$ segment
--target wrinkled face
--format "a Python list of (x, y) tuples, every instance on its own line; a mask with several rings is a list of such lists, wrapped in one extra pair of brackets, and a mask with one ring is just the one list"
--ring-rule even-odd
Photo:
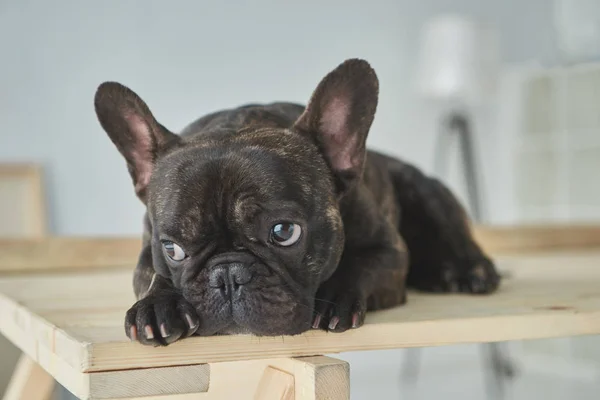
[(251, 333), (259, 335), (295, 334), (309, 329), (313, 315), (314, 297), (319, 286), (336, 268), (343, 246), (343, 229), (327, 167), (315, 150), (307, 149), (305, 141), (295, 134), (275, 130), (271, 133), (260, 133), (260, 146), (242, 142), (229, 144), (220, 142), (218, 146), (189, 146), (163, 158), (157, 165), (150, 183), (148, 208), (153, 226), (152, 250), (155, 269), (163, 276), (170, 276), (187, 300), (195, 307), (202, 322), (200, 335), (220, 333)]
[(310, 328), (314, 298), (320, 284), (333, 273), (340, 258), (344, 241), (342, 224), (337, 202), (359, 182), (364, 165), (366, 140), (377, 107), (378, 81), (374, 71), (365, 60), (351, 59), (339, 65), (319, 83), (303, 113), (290, 125), (247, 131), (213, 141), (206, 139), (188, 139), (172, 133), (157, 121), (144, 101), (128, 88), (115, 82), (105, 82), (99, 86), (94, 101), (97, 116), (102, 126), (125, 159), (138, 197), (147, 206), (152, 228), (152, 253), (154, 271), (165, 277), (170, 277), (174, 284), (196, 308), (201, 319), (200, 334), (250, 332), (259, 335), (278, 335), (299, 333)]

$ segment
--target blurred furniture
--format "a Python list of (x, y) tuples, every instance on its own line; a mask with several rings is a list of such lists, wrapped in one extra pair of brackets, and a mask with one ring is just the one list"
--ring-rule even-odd
[(7, 237), (38, 238), (46, 235), (46, 211), (44, 201), (41, 171), (40, 166), (29, 164), (0, 164), (0, 222), (0, 237)]
[(135, 299), (131, 290), (132, 264), (136, 261), (141, 244), (139, 239), (117, 238), (52, 238), (32, 240), (16, 239), (0, 240), (0, 331), (31, 358), (20, 377), (22, 391), (10, 399), (38, 400), (44, 397), (24, 391), (40, 388), (40, 383), (54, 378), (81, 399), (112, 399), (175, 395), (174, 399), (223, 398), (241, 399), (349, 399), (348, 363), (321, 355), (349, 351), (400, 348), (600, 334), (600, 227), (589, 226), (569, 227), (536, 227), (476, 228), (475, 236), (485, 249), (499, 258), (507, 278), (497, 295), (476, 298), (465, 295), (439, 295), (410, 293), (410, 305), (369, 314), (364, 327), (341, 334), (313, 331), (290, 337), (256, 337), (248, 335), (193, 337), (163, 348), (152, 348), (128, 341), (123, 331), (123, 315)]
[[(0, 238), (40, 238), (46, 235), (46, 216), (43, 192), (41, 170), (39, 166), (30, 164), (0, 164)], [(5, 392), (13, 371), (21, 352), (6, 339), (0, 335), (0, 380), (0, 393)], [(21, 359), (16, 370), (21, 371), (25, 368), (25, 359)]]
[[(485, 221), (483, 195), (480, 182), (481, 170), (477, 165), (477, 145), (473, 130), (473, 115), (494, 96), (499, 73), (499, 44), (497, 34), (493, 28), (459, 15), (442, 15), (431, 20), (424, 26), (417, 73), (418, 93), (437, 107), (441, 107), (442, 118), (436, 139), (434, 159), (434, 173), (441, 178), (447, 178), (450, 154), (457, 144), (461, 157), (468, 202), (470, 218), (479, 224)], [(506, 355), (506, 350), (501, 349), (499, 344), (487, 344), (484, 349), (487, 361), (493, 374), (491, 382), (494, 386), (493, 394), (500, 398), (503, 394), (503, 377), (512, 377), (514, 370)], [(418, 373), (420, 356), (419, 351), (410, 351), (404, 371), (407, 379), (415, 379)]]
[(477, 166), (476, 144), (473, 129), (473, 115), (484, 109), (494, 97), (499, 74), (499, 41), (496, 31), (491, 27), (459, 15), (442, 15), (430, 20), (423, 28), (417, 72), (417, 90), (419, 95), (429, 102), (433, 116), (438, 110), (442, 116), (436, 142), (434, 158), (436, 174), (445, 179), (450, 153), (457, 142), (462, 156), (462, 165), (466, 183), (471, 217), (478, 223), (484, 223), (482, 195), (479, 182), (481, 171)]
[(520, 221), (524, 223), (537, 223), (541, 221), (570, 222), (600, 221), (600, 189), (595, 173), (600, 167), (600, 63), (584, 64), (544, 69), (538, 68), (527, 73), (521, 83), (522, 108), (520, 129), (516, 131), (511, 153), (512, 159), (505, 160), (515, 165), (514, 187), (516, 212)]
[(568, 64), (596, 61), (600, 61), (600, 2), (597, 0), (554, 0), (554, 18), (557, 44), (561, 54), (562, 61)]

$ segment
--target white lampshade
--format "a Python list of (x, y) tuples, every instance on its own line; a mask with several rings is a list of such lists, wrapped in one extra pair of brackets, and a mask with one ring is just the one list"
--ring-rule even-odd
[(422, 32), (420, 52), (417, 67), (417, 90), (423, 96), (431, 99), (452, 101), (469, 104), (474, 103), (480, 103), (493, 94), (497, 78), (500, 56), (498, 35), (491, 27), (462, 16), (450, 15), (443, 15), (430, 20), (424, 27)]

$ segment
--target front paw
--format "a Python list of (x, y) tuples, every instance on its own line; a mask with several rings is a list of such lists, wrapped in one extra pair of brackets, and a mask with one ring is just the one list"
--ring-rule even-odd
[(174, 293), (151, 294), (135, 303), (126, 313), (125, 324), (125, 331), (130, 340), (139, 342), (146, 345), (164, 346), (195, 333), (199, 326), (199, 319), (195, 310), (181, 295)]
[(351, 328), (357, 328), (363, 325), (367, 309), (367, 299), (357, 288), (352, 289), (333, 286), (325, 284), (318, 291), (315, 301), (315, 311), (312, 329), (323, 329), (334, 332), (343, 332)]

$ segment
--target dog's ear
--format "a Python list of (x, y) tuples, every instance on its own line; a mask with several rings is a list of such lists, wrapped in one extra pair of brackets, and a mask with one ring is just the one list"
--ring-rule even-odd
[(304, 112), (295, 123), (295, 128), (301, 132), (313, 136), (325, 157), (336, 178), (339, 192), (342, 194), (358, 181), (362, 174), (366, 153), (366, 139), (375, 115), (378, 99), (378, 80), (374, 71), (366, 61), (358, 59), (350, 59), (340, 65), (323, 79), (314, 92)]
[(115, 82), (105, 82), (98, 87), (94, 101), (97, 116), (102, 126), (127, 162), (128, 168), (133, 180), (137, 196), (146, 204), (146, 191), (157, 157), (168, 148), (179, 141), (179, 137), (168, 130), (158, 123), (143, 100), (127, 87)]

